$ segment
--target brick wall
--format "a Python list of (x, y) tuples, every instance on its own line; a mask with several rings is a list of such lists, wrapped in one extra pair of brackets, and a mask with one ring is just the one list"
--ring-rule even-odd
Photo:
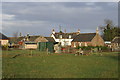
[(92, 39), (91, 44), (92, 42), (92, 46), (104, 46), (104, 41), (100, 35), (99, 34), (95, 34), (97, 35)]
[[(72, 45), (70, 46), (75, 47), (82, 45), (80, 46), (104, 46), (104, 41), (100, 35), (98, 34), (94, 35), (96, 36), (90, 41), (92, 42), (72, 42)], [(81, 43), (81, 44), (80, 45), (80, 43)]]
[(37, 42), (47, 42), (49, 41), (45, 38), (43, 37), (39, 37), (34, 41)]

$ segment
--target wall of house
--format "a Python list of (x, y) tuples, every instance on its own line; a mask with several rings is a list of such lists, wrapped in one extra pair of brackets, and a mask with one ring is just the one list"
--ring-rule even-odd
[(98, 34), (96, 34), (94, 38), (93, 38), (91, 42), (72, 42), (72, 46), (71, 44), (72, 47), (83, 46), (104, 46), (104, 41), (100, 35)]
[(26, 49), (37, 49), (37, 44), (25, 44), (24, 47)]
[(61, 45), (64, 46), (70, 46), (71, 45), (71, 41), (74, 39), (55, 39), (56, 42), (61, 42)]
[(61, 42), (61, 45), (64, 46), (70, 46), (73, 39), (62, 39), (64, 38), (60, 39), (56, 39), (52, 33), (51, 37), (53, 37), (56, 42)]
[(39, 37), (34, 41), (37, 42), (48, 42), (48, 40), (43, 37)]
[(56, 39), (54, 35), (52, 34), (51, 33), (51, 37), (53, 37), (54, 41)]
[(73, 47), (82, 46), (92, 46), (92, 43), (90, 42), (72, 42), (71, 46)]
[(6, 40), (0, 39), (1, 44), (0, 42), (0, 44), (3, 45), (7, 45), (9, 41), (10, 40)]
[(104, 46), (105, 44), (104, 45), (104, 40), (102, 38), (99, 34), (95, 34), (97, 35), (92, 39), (91, 44), (92, 42), (92, 46)]
[(112, 51), (120, 51), (120, 43), (111, 43)]

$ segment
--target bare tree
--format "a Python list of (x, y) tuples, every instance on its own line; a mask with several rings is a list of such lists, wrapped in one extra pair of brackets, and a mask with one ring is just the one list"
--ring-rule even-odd
[(105, 19), (104, 22), (106, 24), (110, 24), (108, 25), (114, 26), (113, 23), (113, 21), (109, 19)]

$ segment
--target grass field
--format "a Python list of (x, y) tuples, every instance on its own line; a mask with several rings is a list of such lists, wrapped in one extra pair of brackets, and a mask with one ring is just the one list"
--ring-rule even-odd
[[(95, 53), (88, 56), (85, 55), (81, 56), (83, 55), (78, 56), (74, 56), (74, 54), (64, 54), (51, 54), (47, 55), (46, 52), (42, 52), (35, 50), (34, 51), (28, 50), (14, 50), (10, 51), (4, 51), (2, 52), (3, 56), (2, 64), (3, 72), (2, 77), (5, 78), (118, 78), (118, 54), (120, 54), (116, 52), (112, 52), (106, 53), (108, 52), (101, 53), (103, 55), (100, 55), (100, 53)], [(31, 55), (32, 53), (32, 57)], [(15, 56), (16, 55), (18, 56)]]

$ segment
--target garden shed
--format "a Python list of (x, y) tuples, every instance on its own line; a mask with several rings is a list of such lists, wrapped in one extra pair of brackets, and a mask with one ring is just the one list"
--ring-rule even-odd
[(54, 51), (54, 43), (52, 42), (38, 42), (38, 50), (41, 51), (49, 51), (47, 52), (53, 53)]

